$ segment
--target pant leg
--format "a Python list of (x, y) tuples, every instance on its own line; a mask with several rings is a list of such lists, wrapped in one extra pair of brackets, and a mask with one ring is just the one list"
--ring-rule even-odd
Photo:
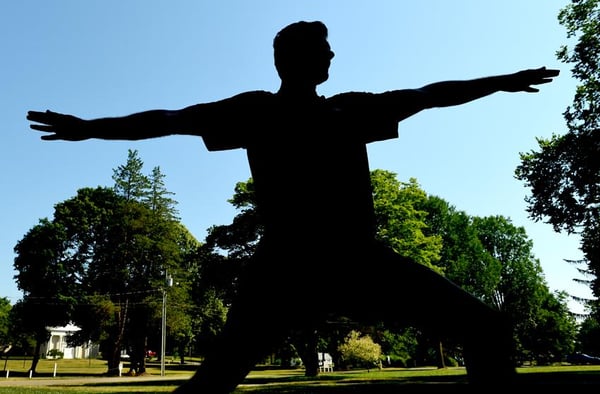
[(203, 361), (191, 379), (176, 390), (175, 393), (216, 394), (224, 394), (232, 392), (244, 379), (254, 366), (284, 342), (291, 329), (304, 322), (301, 305), (302, 300), (301, 293), (297, 293), (290, 285), (290, 279), (285, 278), (283, 264), (286, 260), (282, 256), (289, 259), (278, 246), (269, 244), (265, 246), (264, 241), (253, 257), (240, 281), (240, 287), (229, 311), (225, 325), (214, 345), (207, 352)]
[(382, 321), (392, 324), (410, 325), (441, 337), (447, 336), (462, 344), (469, 381), (473, 383), (485, 383), (491, 381), (507, 383), (514, 380), (516, 373), (514, 359), (514, 347), (511, 327), (506, 317), (499, 311), (483, 302), (433, 270), (395, 253), (392, 249), (377, 243), (366, 255), (362, 256), (368, 269), (362, 269), (355, 283), (356, 287), (361, 286), (364, 290), (373, 295), (372, 300), (363, 308), (357, 307), (361, 301), (355, 298), (349, 310), (353, 309), (358, 319), (366, 318), (373, 321)]
[(225, 327), (212, 348), (205, 356), (203, 361), (191, 379), (175, 390), (175, 393), (216, 394), (222, 394), (231, 393), (245, 378), (255, 365), (263, 359), (273, 349), (282, 343), (285, 336), (281, 327), (276, 326), (259, 314), (253, 314), (248, 310), (242, 310), (241, 305), (231, 309)]

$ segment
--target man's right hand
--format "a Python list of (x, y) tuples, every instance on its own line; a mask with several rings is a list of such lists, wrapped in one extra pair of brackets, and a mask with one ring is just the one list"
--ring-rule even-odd
[(47, 140), (56, 140), (79, 141), (91, 138), (93, 136), (86, 134), (86, 125), (87, 121), (71, 115), (61, 114), (47, 110), (46, 112), (33, 111), (29, 111), (27, 115), (28, 120), (37, 123), (29, 125), (31, 129), (41, 131), (49, 134), (42, 135), (40, 139)]

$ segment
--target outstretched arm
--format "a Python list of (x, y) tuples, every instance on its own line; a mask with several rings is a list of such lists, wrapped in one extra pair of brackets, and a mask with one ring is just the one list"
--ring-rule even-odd
[(30, 125), (30, 128), (47, 133), (40, 138), (44, 140), (58, 140), (79, 141), (92, 138), (105, 139), (136, 140), (157, 137), (172, 134), (176, 128), (178, 111), (154, 110), (141, 112), (121, 117), (101, 118), (87, 120), (71, 115), (48, 111), (43, 112), (29, 111), (26, 118), (35, 123)]
[(510, 74), (500, 75), (468, 80), (448, 81), (433, 83), (417, 89), (398, 90), (384, 93), (386, 104), (390, 111), (395, 112), (399, 121), (427, 108), (454, 106), (466, 103), (500, 91), (509, 92), (525, 92), (534, 93), (540, 91), (535, 85), (549, 83), (559, 74), (559, 70), (542, 68), (524, 70)]
[[(197, 131), (204, 111), (210, 104), (201, 104), (179, 110), (150, 110), (119, 117), (98, 118), (87, 120), (71, 115), (48, 111), (41, 112), (35, 111), (29, 111), (26, 118), (33, 123), (29, 128), (47, 133), (40, 138), (44, 140), (56, 140), (79, 141), (93, 138), (111, 140), (136, 140), (152, 138), (176, 134), (194, 134), (201, 135)], [(195, 119), (196, 127), (193, 127), (192, 117)]]
[(219, 101), (197, 104), (176, 110), (166, 110), (160, 109), (144, 111), (120, 117), (110, 117), (85, 120), (75, 116), (48, 111), (29, 111), (26, 118), (32, 123), (29, 128), (46, 133), (40, 137), (44, 140), (58, 140), (79, 141), (93, 138), (111, 140), (139, 140), (177, 134), (193, 135), (205, 137), (221, 132), (225, 128), (233, 129), (232, 122), (237, 127), (245, 119), (255, 113), (254, 109), (262, 103), (266, 97), (270, 97), (270, 93), (259, 91), (253, 91), (239, 94)]

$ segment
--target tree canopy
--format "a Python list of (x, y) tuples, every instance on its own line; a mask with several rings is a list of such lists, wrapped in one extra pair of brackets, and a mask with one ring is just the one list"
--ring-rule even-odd
[[(24, 293), (23, 306), (24, 316), (36, 316), (30, 324), (37, 334), (38, 343), (45, 340), (47, 326), (63, 325), (72, 321), (81, 329), (69, 339), (75, 344), (91, 340), (100, 344), (102, 353), (108, 360), (108, 372), (116, 372), (122, 350), (128, 351), (137, 374), (145, 370), (145, 350), (149, 340), (158, 340), (155, 334), (159, 328), (162, 292), (169, 290), (172, 301), (169, 309), (172, 313), (170, 329), (191, 339), (188, 306), (187, 276), (192, 270), (183, 262), (200, 245), (177, 219), (174, 201), (164, 185), (164, 176), (157, 166), (149, 177), (142, 173), (143, 163), (135, 151), (129, 150), (127, 163), (114, 170), (115, 187), (80, 188), (74, 197), (55, 205), (52, 220), (44, 218), (21, 239), (15, 248), (17, 255), (14, 262), (17, 284)], [(167, 272), (183, 284), (166, 290), (165, 279)]]
[(531, 191), (531, 195), (526, 198), (528, 205), (527, 211), (534, 220), (547, 220), (557, 232), (579, 233), (581, 237), (581, 249), (587, 261), (590, 272), (596, 277), (591, 281), (592, 292), (596, 297), (600, 296), (600, 284), (598, 280), (600, 269), (600, 159), (600, 76), (600, 2), (596, 0), (573, 0), (558, 14), (558, 22), (567, 29), (567, 37), (575, 42), (572, 46), (564, 45), (557, 52), (558, 59), (567, 64), (572, 64), (571, 70), (573, 77), (579, 81), (572, 103), (563, 113), (567, 128), (567, 132), (563, 134), (554, 133), (550, 139), (538, 138), (538, 149), (520, 154), (521, 163), (515, 170), (515, 177), (524, 182)]

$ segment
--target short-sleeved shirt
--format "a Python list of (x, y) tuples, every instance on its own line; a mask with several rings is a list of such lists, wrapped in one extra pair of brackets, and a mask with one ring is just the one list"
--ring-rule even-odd
[(339, 94), (329, 98), (319, 97), (307, 102), (287, 99), (277, 94), (263, 91), (252, 91), (210, 104), (210, 120), (202, 135), (208, 151), (242, 148), (246, 150), (256, 194), (257, 206), (265, 226), (265, 233), (289, 236), (301, 236), (306, 233), (343, 239), (374, 235), (375, 223), (366, 143), (397, 137), (398, 122), (378, 100), (378, 94), (354, 92)]

